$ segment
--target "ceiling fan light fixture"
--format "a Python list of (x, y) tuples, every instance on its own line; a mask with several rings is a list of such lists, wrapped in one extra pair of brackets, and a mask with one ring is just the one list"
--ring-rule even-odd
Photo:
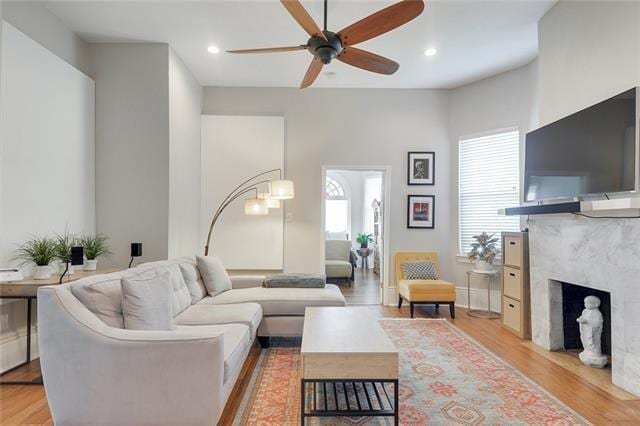
[(424, 53), (426, 57), (427, 56), (430, 57), (436, 55), (437, 53), (437, 49), (432, 47), (431, 48), (427, 48)]

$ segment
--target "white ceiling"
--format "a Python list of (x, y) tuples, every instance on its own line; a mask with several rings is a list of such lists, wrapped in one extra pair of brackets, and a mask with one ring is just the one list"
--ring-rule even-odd
[[(47, 1), (47, 7), (69, 27), (88, 42), (139, 41), (169, 43), (201, 83), (207, 86), (261, 86), (298, 87), (312, 56), (306, 51), (253, 55), (211, 54), (207, 52), (208, 45), (214, 44), (222, 50), (229, 49), (296, 45), (306, 43), (308, 37), (277, 0), (252, 1), (54, 1)], [(392, 76), (383, 76), (353, 68), (336, 60), (325, 68), (313, 87), (392, 88), (451, 88), (526, 64), (537, 56), (537, 22), (554, 4), (556, 0), (532, 0), (472, 1), (439, 0), (427, 2), (422, 15), (400, 28), (357, 46), (391, 58), (400, 63), (400, 70)], [(328, 29), (336, 31), (388, 5), (394, 1), (329, 0)], [(303, 0), (303, 4), (320, 26), (322, 21), (322, 1)], [(437, 55), (427, 58), (423, 53), (426, 47), (437, 47)]]

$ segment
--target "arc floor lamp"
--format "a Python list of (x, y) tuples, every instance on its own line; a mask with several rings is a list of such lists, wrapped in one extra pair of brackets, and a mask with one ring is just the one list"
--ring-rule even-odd
[[(283, 179), (283, 175), (281, 167), (260, 173), (244, 181), (226, 196), (214, 213), (209, 229), (205, 246), (204, 254), (207, 256), (209, 252), (210, 242), (214, 226), (222, 213), (229, 205), (242, 196), (249, 193), (254, 193), (254, 197), (245, 199), (244, 202), (244, 215), (268, 215), (270, 208), (280, 208), (280, 201), (294, 198), (294, 185), (293, 181)], [(278, 179), (266, 179), (267, 175), (278, 173)], [(267, 186), (267, 192), (259, 192), (258, 189), (262, 185)]]

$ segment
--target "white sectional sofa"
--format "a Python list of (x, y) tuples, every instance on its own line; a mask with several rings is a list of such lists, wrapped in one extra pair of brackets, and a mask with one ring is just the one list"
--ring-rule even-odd
[[(191, 258), (171, 261), (155, 262), (120, 272), (90, 277), (67, 284), (43, 287), (38, 293), (39, 346), (44, 384), (54, 422), (58, 425), (177, 425), (216, 425), (244, 362), (256, 337), (283, 336), (301, 336), (304, 310), (308, 306), (345, 306), (345, 300), (338, 287), (329, 284), (323, 289), (295, 288), (261, 288), (263, 276), (232, 276), (232, 289), (212, 297), (208, 295), (195, 262)], [(122, 309), (121, 280), (150, 276), (166, 269), (171, 270), (173, 329), (167, 331), (125, 330)]]

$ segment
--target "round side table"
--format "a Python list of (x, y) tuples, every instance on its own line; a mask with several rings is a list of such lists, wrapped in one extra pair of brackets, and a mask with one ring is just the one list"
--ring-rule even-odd
[[(467, 311), (467, 315), (474, 317), (488, 319), (497, 319), (501, 317), (501, 314), (496, 312), (491, 311), (490, 297), (491, 295), (491, 284), (494, 277), (498, 276), (498, 271), (496, 270), (485, 271), (477, 270), (467, 271), (468, 308)], [(470, 287), (471, 277), (474, 275), (483, 276), (487, 284), (488, 291), (487, 308), (486, 310), (475, 309), (471, 309)]]

